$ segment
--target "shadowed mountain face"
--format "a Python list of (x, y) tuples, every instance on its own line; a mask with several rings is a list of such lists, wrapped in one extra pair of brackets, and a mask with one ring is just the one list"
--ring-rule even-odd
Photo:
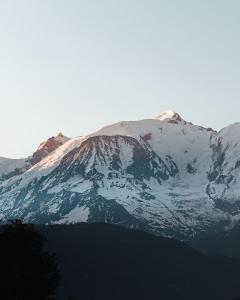
[(190, 245), (199, 250), (205, 253), (214, 254), (218, 254), (223, 255), (237, 259), (240, 259), (240, 223), (239, 223), (235, 225), (233, 229), (230, 229), (226, 231), (220, 232), (214, 235), (210, 235), (206, 237), (199, 239), (194, 239), (190, 241), (189, 242)]
[(42, 144), (28, 162), (32, 160), (35, 164), (25, 168), (6, 168), (8, 162), (4, 161), (4, 167), (9, 173), (0, 170), (0, 174), (4, 174), (0, 182), (0, 219), (19, 218), (35, 223), (50, 224), (70, 224), (80, 222), (105, 222), (122, 225), (132, 228), (139, 228), (156, 234), (174, 237), (185, 240), (217, 233), (234, 227), (240, 217), (239, 187), (240, 183), (240, 127), (239, 123), (227, 127), (218, 133), (209, 128), (204, 128), (185, 121), (176, 113), (170, 111), (162, 114), (158, 118), (131, 122), (122, 122), (108, 126), (90, 135), (71, 139), (60, 135)]
[(177, 241), (153, 236), (146, 233), (105, 224), (77, 224), (75, 225), (59, 225), (40, 227), (39, 229), (44, 232), (48, 239), (48, 250), (57, 254), (62, 275), (62, 286), (59, 291), (59, 296), (73, 296), (73, 299), (105, 299), (125, 300), (136, 299), (141, 300), (158, 299), (171, 300), (175, 299), (188, 300), (197, 299), (214, 300), (230, 300), (240, 294), (240, 262), (222, 257), (204, 255)]

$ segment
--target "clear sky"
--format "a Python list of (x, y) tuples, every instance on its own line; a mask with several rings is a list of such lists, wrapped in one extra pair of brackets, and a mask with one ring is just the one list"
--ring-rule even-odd
[(232, 0), (101, 0), (0, 0), (0, 156), (15, 157), (28, 156), (41, 141), (60, 132), (72, 137), (87, 133), (113, 122), (154, 117), (162, 111), (171, 109), (176, 111), (185, 119), (194, 123), (219, 129), (240, 119), (240, 0)]

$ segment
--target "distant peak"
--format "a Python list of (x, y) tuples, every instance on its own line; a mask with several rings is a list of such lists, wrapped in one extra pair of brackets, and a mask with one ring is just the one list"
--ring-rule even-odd
[(71, 139), (65, 136), (60, 132), (57, 136), (53, 136), (51, 137), (46, 141), (42, 142), (29, 160), (29, 161), (32, 166), (36, 164), (44, 158), (49, 154), (54, 151)]
[(71, 139), (65, 136), (60, 132), (57, 136), (53, 136), (48, 139), (47, 141), (42, 142), (38, 148), (38, 150), (42, 149), (43, 148), (47, 148), (51, 145), (61, 145), (68, 141), (69, 140)]
[(170, 120), (177, 122), (181, 122), (182, 120), (182, 119), (179, 114), (174, 111), (170, 110), (168, 111), (162, 112), (157, 118), (158, 120), (165, 121), (172, 121)]
[(62, 133), (61, 132), (55, 137), (52, 138), (61, 143), (64, 143), (68, 141), (69, 140), (71, 139), (67, 137)]

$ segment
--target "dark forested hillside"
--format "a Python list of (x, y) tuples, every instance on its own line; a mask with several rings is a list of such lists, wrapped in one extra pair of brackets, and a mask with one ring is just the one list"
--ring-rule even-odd
[(62, 275), (62, 285), (59, 291), (60, 298), (71, 296), (75, 299), (103, 300), (154, 299), (172, 300), (178, 299), (187, 300), (218, 299), (231, 300), (240, 294), (240, 262), (220, 256), (207, 256), (178, 241), (154, 236), (140, 231), (133, 231), (112, 225), (100, 224), (79, 224), (67, 226), (59, 225), (39, 228), (48, 237), (48, 249), (57, 253)]

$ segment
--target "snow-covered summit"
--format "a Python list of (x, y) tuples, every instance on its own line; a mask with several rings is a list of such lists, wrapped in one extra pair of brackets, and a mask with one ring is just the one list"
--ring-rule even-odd
[[(240, 124), (234, 124), (218, 132), (184, 121), (175, 111), (167, 111), (154, 118), (136, 121), (124, 121), (104, 127), (88, 135), (70, 139), (61, 134), (42, 143), (32, 157), (30, 167), (22, 172), (15, 172), (13, 177), (5, 176), (0, 183), (0, 219), (21, 218), (32, 222), (57, 223), (91, 222), (98, 221), (122, 224), (126, 226), (142, 228), (149, 231), (174, 237), (187, 238), (196, 234), (207, 234), (211, 229), (224, 230), (225, 225), (231, 227), (232, 223), (240, 220), (240, 202), (239, 198), (240, 188)], [(10, 161), (0, 160), (0, 172)]]
[(168, 110), (163, 112), (158, 116), (155, 118), (161, 121), (170, 121), (170, 120), (178, 122), (184, 121), (183, 120), (179, 114), (172, 110)]

